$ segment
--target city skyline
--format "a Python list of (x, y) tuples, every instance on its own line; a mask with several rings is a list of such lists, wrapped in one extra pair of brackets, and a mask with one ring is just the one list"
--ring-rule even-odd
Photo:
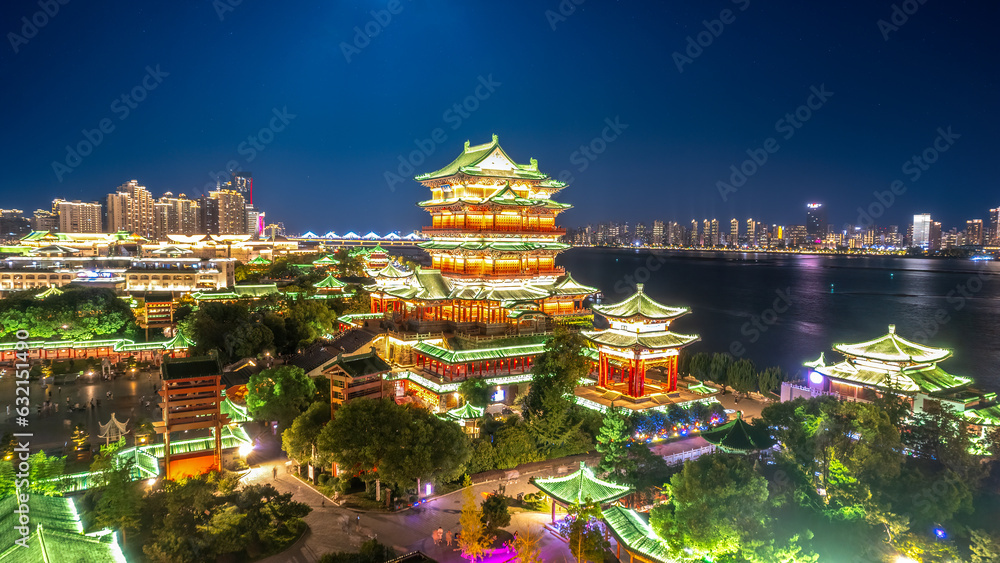
[[(528, 4), (424, 10), (403, 5), (395, 15), (380, 5), (350, 7), (300, 4), (278, 14), (253, 5), (145, 7), (112, 4), (114, 19), (67, 4), (40, 29), (20, 29), (40, 8), (30, 1), (5, 4), (10, 62), (1, 73), (23, 87), (5, 94), (8, 107), (20, 107), (2, 147), (11, 164), (2, 184), (5, 208), (34, 209), (33, 197), (96, 200), (124, 179), (138, 178), (152, 190), (200, 196), (232, 168), (255, 170), (257, 202), (297, 232), (331, 225), (350, 230), (420, 228), (421, 215), (404, 205), (384, 206), (378, 216), (362, 217), (350, 210), (380, 196), (393, 201), (420, 189), (412, 176), (444, 164), (450, 148), (467, 140), (479, 144), (496, 132), (522, 162), (534, 158), (581, 194), (565, 224), (596, 223), (606, 214), (649, 223), (658, 216), (696, 217), (767, 216), (775, 223), (797, 223), (801, 201), (825, 201), (832, 217), (853, 217), (891, 196), (877, 223), (904, 224), (908, 216), (931, 209), (946, 224), (959, 224), (996, 204), (988, 201), (996, 117), (976, 109), (999, 94), (989, 72), (1000, 44), (986, 25), (996, 8), (969, 3), (923, 4), (912, 14), (895, 15), (891, 4), (851, 7), (753, 3), (743, 0), (712, 6), (648, 6), (644, 12), (596, 4)], [(497, 39), (513, 32), (533, 40), (497, 49)], [(331, 200), (336, 206), (301, 206), (303, 200)], [(367, 83), (363, 91), (342, 88), (346, 83)], [(557, 88), (535, 88), (540, 76)], [(128, 43), (144, 47), (122, 51)]]

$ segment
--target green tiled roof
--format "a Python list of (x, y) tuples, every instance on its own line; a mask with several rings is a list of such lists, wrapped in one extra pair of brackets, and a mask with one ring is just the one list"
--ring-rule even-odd
[(448, 417), (457, 420), (472, 420), (481, 418), (486, 409), (477, 407), (467, 402), (462, 406), (451, 410), (444, 414)]
[(643, 284), (637, 284), (635, 293), (625, 300), (615, 304), (603, 305), (594, 305), (592, 310), (607, 317), (622, 319), (641, 318), (660, 320), (671, 320), (691, 312), (689, 307), (669, 307), (656, 302), (645, 294), (643, 290)]
[(768, 433), (766, 429), (748, 424), (740, 415), (734, 420), (716, 428), (702, 433), (702, 438), (726, 452), (744, 454), (762, 450), (772, 447), (776, 442)]
[(934, 393), (956, 389), (973, 383), (971, 378), (949, 374), (934, 364), (929, 364), (907, 368), (900, 370), (880, 369), (873, 366), (858, 365), (849, 361), (845, 361), (835, 365), (815, 368), (816, 372), (828, 377), (846, 381), (864, 386), (885, 389), (894, 389), (904, 393)]
[(419, 342), (413, 346), (413, 350), (424, 355), (450, 365), (462, 364), (476, 361), (493, 360), (538, 355), (545, 351), (545, 342), (496, 348), (486, 348), (470, 350), (451, 350), (423, 342)]
[(964, 415), (969, 423), (984, 426), (1000, 426), (1000, 405), (991, 405), (991, 406), (968, 410), (964, 411)]
[(223, 371), (218, 359), (213, 357), (204, 356), (200, 357), (178, 358), (166, 360), (161, 366), (161, 370), (162, 378), (166, 380), (181, 379), (209, 376), (221, 375)]
[(276, 284), (261, 284), (257, 285), (234, 285), (233, 290), (237, 295), (244, 296), (260, 296), (278, 292)]
[(581, 461), (579, 470), (567, 476), (533, 480), (533, 484), (550, 497), (564, 504), (583, 503), (589, 500), (601, 505), (608, 504), (625, 496), (633, 490), (629, 487), (596, 478), (592, 470)]
[(334, 289), (346, 287), (347, 284), (333, 277), (331, 273), (327, 277), (313, 284), (314, 288)]
[(25, 548), (13, 543), (21, 536), (14, 528), (18, 516), (14, 511), (16, 505), (14, 495), (9, 495), (0, 501), (0, 563), (26, 563), (92, 561), (125, 563), (124, 557), (116, 541), (116, 535), (112, 533), (84, 535), (82, 525), (73, 500), (67, 497), (50, 497), (39, 495), (31, 495), (28, 502), (30, 512), (32, 529)]
[(259, 255), (246, 263), (249, 265), (270, 265), (271, 261), (261, 255)]
[(587, 286), (579, 283), (568, 273), (558, 279), (550, 288), (553, 294), (558, 295), (586, 295), (594, 293), (599, 290), (595, 287)]
[(668, 545), (636, 511), (616, 505), (602, 511), (602, 518), (615, 536), (626, 546), (627, 550), (638, 553), (645, 557), (661, 563), (677, 563), (671, 556), (671, 551)]
[(911, 362), (915, 363), (936, 362), (941, 361), (949, 357), (952, 352), (946, 349), (929, 347), (905, 339), (895, 334), (895, 325), (889, 325), (889, 332), (885, 335), (870, 341), (854, 344), (839, 344), (834, 346), (834, 350), (851, 357), (857, 357), (886, 362), (907, 363)]
[(374, 350), (365, 354), (343, 357), (338, 357), (337, 360), (329, 365), (338, 365), (342, 368), (352, 377), (358, 377), (391, 371), (391, 366), (379, 357)]
[(60, 295), (64, 293), (63, 291), (54, 286), (51, 286), (44, 291), (34, 296), (37, 299), (44, 299), (48, 297), (53, 296)]
[(332, 257), (332, 255), (326, 255), (316, 260), (311, 264), (316, 265), (336, 265), (340, 263), (340, 261)]
[[(463, 151), (456, 159), (441, 169), (416, 176), (415, 180), (422, 181), (451, 176), (460, 173), (477, 176), (500, 176), (527, 179), (549, 180), (548, 176), (538, 171), (537, 162), (532, 158), (529, 165), (516, 164), (499, 145), (498, 136), (493, 134), (492, 141), (484, 144), (472, 146), (466, 141)], [(495, 148), (508, 160), (515, 165), (513, 170), (495, 170), (483, 171), (478, 165), (493, 153)], [(551, 180), (549, 187), (563, 187), (556, 185), (562, 183)]]
[(618, 348), (627, 348), (636, 347), (652, 349), (666, 349), (683, 347), (701, 339), (698, 335), (688, 335), (665, 331), (642, 333), (635, 333), (609, 329), (610, 330), (582, 331), (583, 336), (592, 342)]
[(398, 268), (391, 262), (376, 273), (376, 277), (391, 278), (405, 278), (413, 275), (413, 272), (403, 270)]
[[(415, 384), (439, 394), (451, 393), (458, 391), (461, 382), (456, 382), (438, 383), (420, 374), (405, 370), (403, 371), (387, 374), (383, 377), (387, 381), (408, 380)], [(499, 385), (518, 384), (532, 381), (534, 375), (530, 373), (522, 373), (524, 374), (502, 375), (480, 379), (488, 385)]]

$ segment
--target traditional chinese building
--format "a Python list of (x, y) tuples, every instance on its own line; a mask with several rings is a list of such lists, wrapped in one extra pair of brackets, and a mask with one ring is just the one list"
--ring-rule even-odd
[(431, 225), (423, 230), (432, 239), (419, 245), (431, 255), (432, 268), (417, 271), (400, 286), (372, 286), (372, 313), (384, 313), (404, 329), (420, 332), (450, 330), (491, 335), (517, 332), (520, 328), (545, 331), (560, 323), (587, 322), (590, 317), (583, 300), (597, 289), (576, 283), (555, 261), (556, 255), (570, 246), (557, 240), (566, 232), (554, 224), (557, 215), (571, 206), (553, 201), (552, 196), (567, 185), (541, 172), (533, 158), (528, 165), (515, 163), (500, 146), (495, 134), (491, 142), (471, 147), (467, 141), (462, 153), (446, 167), (414, 178), (431, 191), (431, 198), (418, 204), (431, 215)]
[(830, 393), (849, 400), (870, 400), (883, 393), (892, 393), (908, 398), (915, 412), (922, 412), (930, 402), (961, 412), (974, 407), (982, 402), (993, 398), (995, 394), (984, 394), (972, 388), (973, 378), (948, 373), (937, 364), (952, 356), (952, 350), (924, 345), (906, 339), (897, 334), (895, 325), (889, 325), (888, 333), (875, 339), (855, 344), (836, 344), (833, 349), (845, 357), (844, 361), (828, 366), (823, 355), (815, 361), (804, 363), (809, 369), (808, 388), (814, 393)]
[[(175, 479), (222, 469), (223, 429), (230, 421), (229, 416), (221, 410), (225, 386), (221, 382), (222, 367), (216, 357), (201, 357), (164, 362), (161, 368), (163, 382), (159, 392), (161, 398), (162, 420), (153, 423), (156, 432), (163, 435), (164, 473), (166, 479)], [(211, 430), (215, 446), (210, 450), (177, 453), (171, 446), (171, 433), (185, 431)]]
[[(583, 331), (583, 335), (597, 347), (597, 387), (623, 396), (626, 402), (634, 402), (654, 394), (668, 394), (678, 391), (678, 360), (681, 349), (699, 340), (699, 336), (674, 333), (669, 330), (670, 322), (691, 312), (688, 307), (668, 307), (657, 302), (644, 293), (642, 284), (638, 284), (635, 293), (625, 300), (615, 304), (593, 306), (594, 311), (607, 319), (610, 325), (608, 329)], [(647, 385), (647, 376), (652, 369), (658, 371), (654, 386)]]

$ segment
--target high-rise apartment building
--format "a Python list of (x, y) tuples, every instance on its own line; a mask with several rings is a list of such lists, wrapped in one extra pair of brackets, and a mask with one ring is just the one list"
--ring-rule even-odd
[(663, 221), (659, 220), (654, 220), (652, 230), (652, 244), (655, 246), (663, 246), (665, 239), (665, 226)]
[(914, 214), (912, 226), (911, 246), (926, 249), (930, 249), (932, 221), (930, 213)]
[(739, 219), (733, 218), (730, 223), (730, 245), (739, 245), (739, 230)]
[(183, 192), (176, 198), (171, 192), (167, 192), (156, 202), (157, 214), (157, 221), (162, 234), (202, 234), (206, 232), (202, 224), (201, 201), (189, 199)]
[(246, 204), (242, 195), (234, 190), (228, 189), (221, 189), (211, 192), (201, 200), (203, 229), (209, 234), (225, 235), (230, 234), (247, 234), (247, 227)]
[(932, 222), (929, 230), (930, 232), (929, 249), (935, 251), (941, 249), (942, 237), (942, 224), (939, 222)]
[(689, 233), (689, 245), (693, 247), (700, 245), (699, 224), (697, 220), (691, 220), (691, 229)]
[(984, 237), (983, 222), (980, 218), (966, 221), (965, 245), (983, 246), (984, 242)]
[(78, 200), (71, 201), (56, 199), (53, 203), (53, 213), (58, 215), (59, 225), (59, 231), (65, 233), (102, 233), (102, 206), (96, 202), (82, 202)]
[(827, 226), (826, 209), (822, 203), (808, 203), (806, 213), (806, 228), (809, 236), (814, 238), (814, 240), (824, 238), (827, 233)]
[(36, 209), (31, 220), (31, 228), (36, 231), (43, 231), (56, 232), (59, 228), (59, 217), (57, 212), (41, 209)]
[(1000, 206), (997, 208), (989, 210), (989, 244), (993, 246), (1000, 245)]
[(720, 234), (719, 221), (716, 219), (712, 219), (709, 226), (710, 228), (709, 234), (710, 244), (713, 246), (719, 246), (721, 241), (720, 240)]
[(0, 209), (0, 240), (15, 240), (19, 239), (28, 232), (31, 228), (29, 220), (23, 216), (23, 211), (19, 209)]
[(131, 180), (117, 188), (116, 192), (107, 195), (107, 213), (106, 232), (126, 231), (137, 234), (148, 239), (154, 240), (158, 238), (160, 234), (157, 230), (157, 223), (155, 203), (151, 193), (143, 186), (139, 185), (137, 180)]

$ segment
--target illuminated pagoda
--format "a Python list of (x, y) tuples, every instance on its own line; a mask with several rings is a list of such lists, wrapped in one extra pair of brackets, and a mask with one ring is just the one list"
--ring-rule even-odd
[[(622, 395), (633, 402), (657, 393), (672, 393), (678, 390), (678, 360), (681, 349), (699, 340), (700, 336), (674, 333), (669, 330), (670, 322), (691, 312), (688, 307), (668, 307), (657, 302), (644, 293), (642, 284), (637, 284), (636, 293), (619, 303), (593, 306), (593, 310), (607, 319), (610, 324), (609, 329), (584, 331), (583, 336), (596, 345), (598, 350), (597, 365), (597, 388)], [(647, 385), (647, 373), (654, 369), (662, 373), (655, 386)]]
[(921, 412), (926, 402), (943, 403), (960, 412), (976, 406), (995, 394), (984, 394), (972, 388), (973, 380), (967, 377), (950, 374), (937, 365), (952, 355), (951, 350), (928, 346), (905, 339), (897, 334), (895, 325), (889, 325), (887, 334), (869, 341), (853, 344), (836, 344), (833, 349), (845, 357), (844, 361), (828, 366), (824, 357), (803, 364), (809, 368), (808, 385), (812, 392), (830, 393), (851, 400), (871, 400), (884, 393), (892, 393), (908, 398), (914, 411)]
[(532, 478), (532, 484), (552, 499), (552, 522), (555, 523), (555, 510), (556, 504), (565, 507), (575, 504), (580, 504), (590, 501), (602, 507), (609, 505), (631, 493), (633, 488), (597, 478), (592, 469), (588, 468), (585, 463), (581, 461), (579, 470), (566, 476), (546, 478)]
[(414, 178), (431, 191), (431, 198), (418, 204), (431, 214), (431, 225), (423, 230), (431, 239), (418, 245), (430, 254), (433, 267), (418, 270), (400, 286), (372, 286), (371, 313), (383, 313), (406, 330), (424, 333), (448, 330), (489, 335), (512, 334), (524, 328), (533, 332), (550, 330), (559, 323), (586, 323), (590, 317), (583, 300), (597, 289), (575, 282), (555, 261), (556, 255), (570, 246), (557, 241), (566, 231), (555, 225), (556, 216), (572, 206), (554, 201), (552, 196), (567, 185), (541, 172), (533, 158), (528, 165), (515, 163), (500, 146), (496, 134), (489, 143), (471, 146), (467, 141), (461, 154), (444, 168)]

